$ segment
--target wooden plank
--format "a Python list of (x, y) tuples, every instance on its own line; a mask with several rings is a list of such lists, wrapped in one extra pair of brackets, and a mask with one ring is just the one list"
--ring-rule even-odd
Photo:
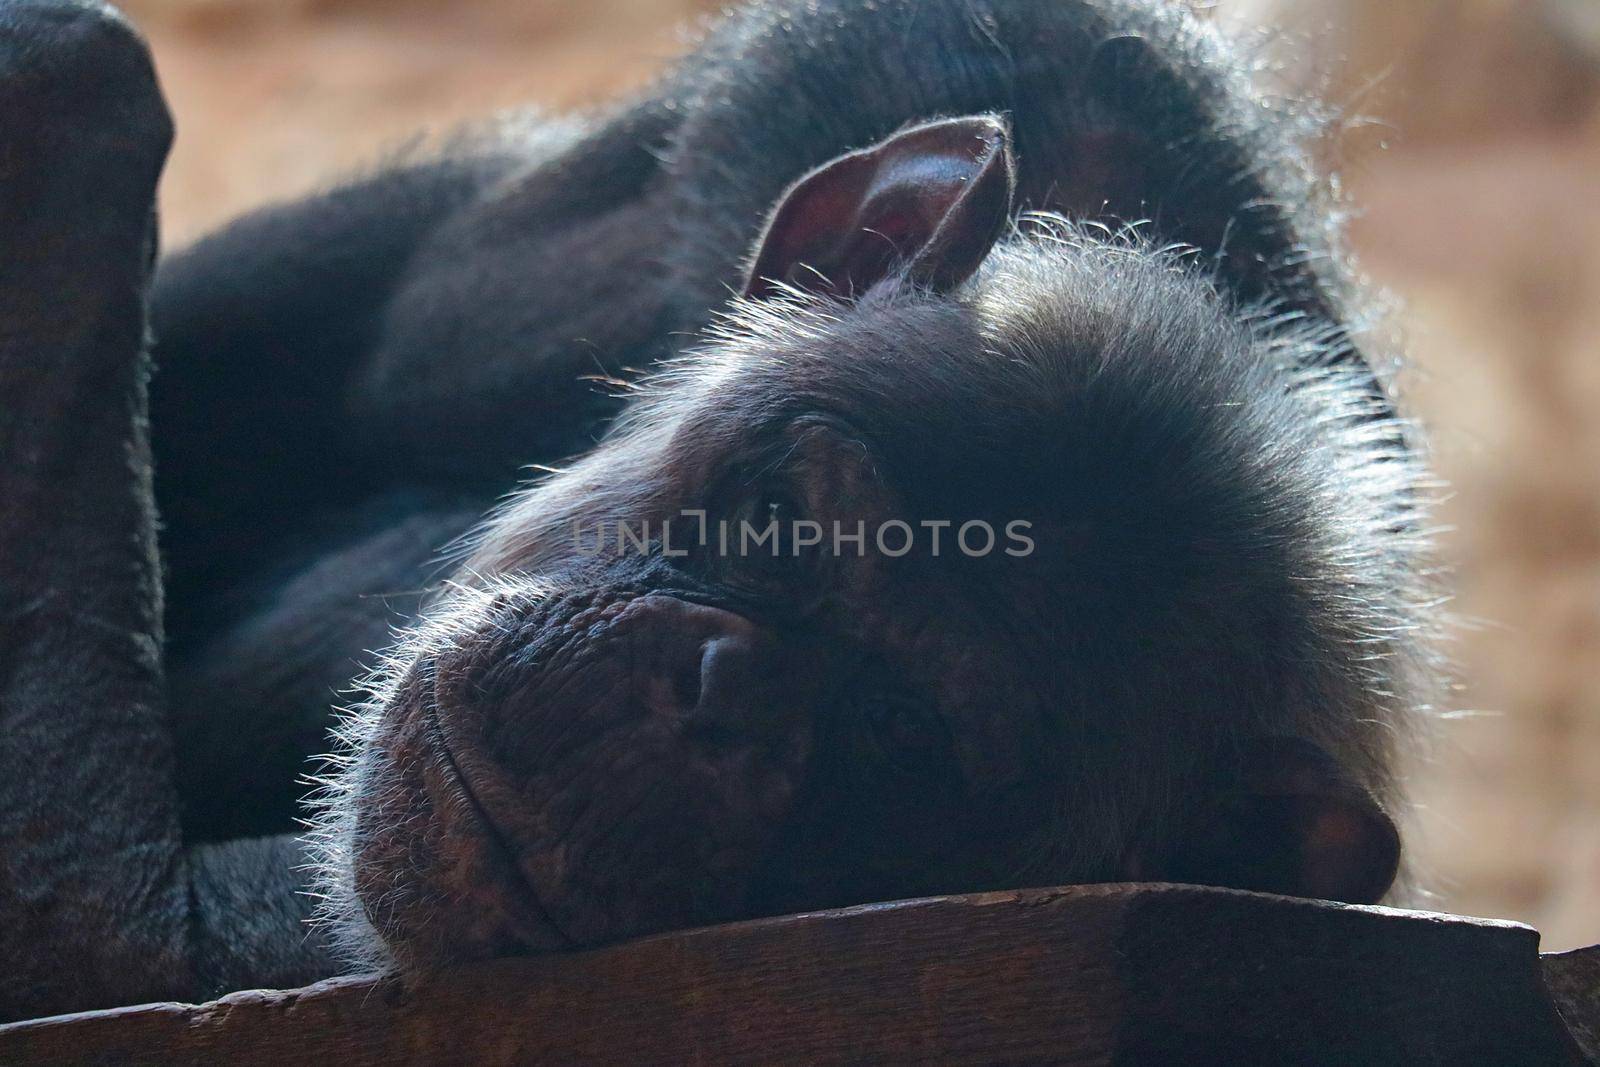
[(0, 1026), (0, 1063), (128, 1063), (390, 1067), (435, 1063), (851, 1063), (937, 1061), (942, 1063), (1183, 1064), (1578, 1064), (1584, 1061), (1545, 992), (1535, 931), (1516, 924), (1182, 886), (1124, 885), (1020, 891), (883, 904), (689, 931), (566, 956), (490, 962), (428, 977), (407, 987), (392, 979), (341, 978), (299, 990), (242, 992), (205, 1005), (156, 1004)]
[(1600, 944), (1589, 948), (1541, 955), (1541, 964), (1547, 988), (1568, 1029), (1583, 1052), (1596, 1063), (1600, 1065)]

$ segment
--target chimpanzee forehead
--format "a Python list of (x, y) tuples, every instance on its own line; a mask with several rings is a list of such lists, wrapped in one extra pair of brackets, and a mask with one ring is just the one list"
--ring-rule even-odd
[(1247, 329), (1232, 318), (1210, 286), (1175, 273), (1160, 260), (1112, 259), (1107, 272), (1133, 275), (1125, 289), (1053, 251), (1033, 258), (1011, 252), (960, 301), (912, 300), (843, 313), (823, 330), (783, 342), (779, 355), (759, 362), (748, 383), (752, 405), (779, 421), (824, 417), (850, 429), (904, 492), (975, 500), (1037, 491), (1056, 474), (1091, 464), (1096, 478), (1130, 469), (1138, 454), (1181, 441), (1186, 409), (1243, 401), (1264, 370)]

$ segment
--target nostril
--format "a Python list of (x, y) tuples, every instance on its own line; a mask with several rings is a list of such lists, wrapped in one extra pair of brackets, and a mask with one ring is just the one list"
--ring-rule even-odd
[(681, 714), (691, 714), (700, 702), (703, 690), (703, 656), (701, 657), (686, 657), (673, 672), (670, 680), (672, 700)]
[(701, 646), (695, 667), (693, 686), (680, 686), (680, 692), (694, 695), (692, 700), (686, 699), (683, 705), (686, 726), (695, 734), (713, 739), (730, 737), (737, 733), (749, 705), (756, 699), (754, 661), (757, 655), (750, 641), (742, 636), (723, 635), (709, 640)]
[(775, 641), (768, 633), (749, 620), (733, 612), (659, 596), (647, 596), (633, 602), (626, 617), (632, 629), (634, 659), (631, 686), (634, 697), (652, 715), (674, 722), (679, 730), (702, 737), (713, 735), (725, 740), (744, 734), (752, 718), (765, 718), (761, 711), (773, 698), (767, 676), (774, 670)]
[(685, 720), (692, 718), (698, 705), (702, 702), (703, 689), (702, 676), (702, 661), (695, 648), (685, 653), (653, 666), (645, 678), (641, 680), (637, 691), (647, 707), (655, 714)]

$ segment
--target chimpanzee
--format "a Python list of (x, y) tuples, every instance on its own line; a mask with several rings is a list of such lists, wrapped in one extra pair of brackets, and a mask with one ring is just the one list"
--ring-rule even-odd
[[(1173, 879), (1364, 902), (1389, 894), (1400, 862), (1393, 752), (1428, 699), (1433, 595), (1426, 577), (1423, 468), (1338, 239), (1340, 209), (1306, 147), (1329, 116), (1259, 90), (1248, 57), (1177, 3), (1130, 0), (758, 0), (728, 14), (644, 94), (581, 119), (511, 118), (476, 128), (309, 200), (257, 211), (181, 252), (157, 258), (153, 194), (172, 130), (144, 45), (120, 15), (97, 0), (0, 0), (0, 1009), (7, 1017), (310, 980), (349, 967), (431, 968), (451, 961), (586, 946), (673, 927), (910, 895), (1068, 882)], [(348, 704), (306, 836), (295, 818), (335, 704)]]

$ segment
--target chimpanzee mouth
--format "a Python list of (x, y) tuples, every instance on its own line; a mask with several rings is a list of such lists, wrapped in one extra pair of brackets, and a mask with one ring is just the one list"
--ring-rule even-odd
[(812, 702), (770, 631), (741, 614), (661, 593), (611, 588), (544, 597), (490, 594), (474, 612), (451, 616), (403, 669), (364, 741), (369, 789), (355, 801), (354, 888), (372, 927), (402, 963), (421, 964), (592, 946), (665, 930), (745, 917), (753, 872), (789, 812), (810, 752)]
[[(463, 771), (451, 750), (446, 732), (439, 719), (436, 706), (430, 704), (424, 714), (422, 727), (425, 743), (433, 754), (444, 778), (443, 789), (449, 796), (431, 798), (435, 806), (451, 804), (463, 813), (485, 849), (491, 854), (496, 875), (495, 882), (513, 904), (513, 910), (519, 919), (533, 919), (540, 931), (552, 934), (562, 943), (556, 947), (568, 949), (579, 947), (579, 942), (561, 929), (515, 861), (515, 852), (475, 792), (472, 781)], [(540, 937), (528, 947), (550, 948)]]

